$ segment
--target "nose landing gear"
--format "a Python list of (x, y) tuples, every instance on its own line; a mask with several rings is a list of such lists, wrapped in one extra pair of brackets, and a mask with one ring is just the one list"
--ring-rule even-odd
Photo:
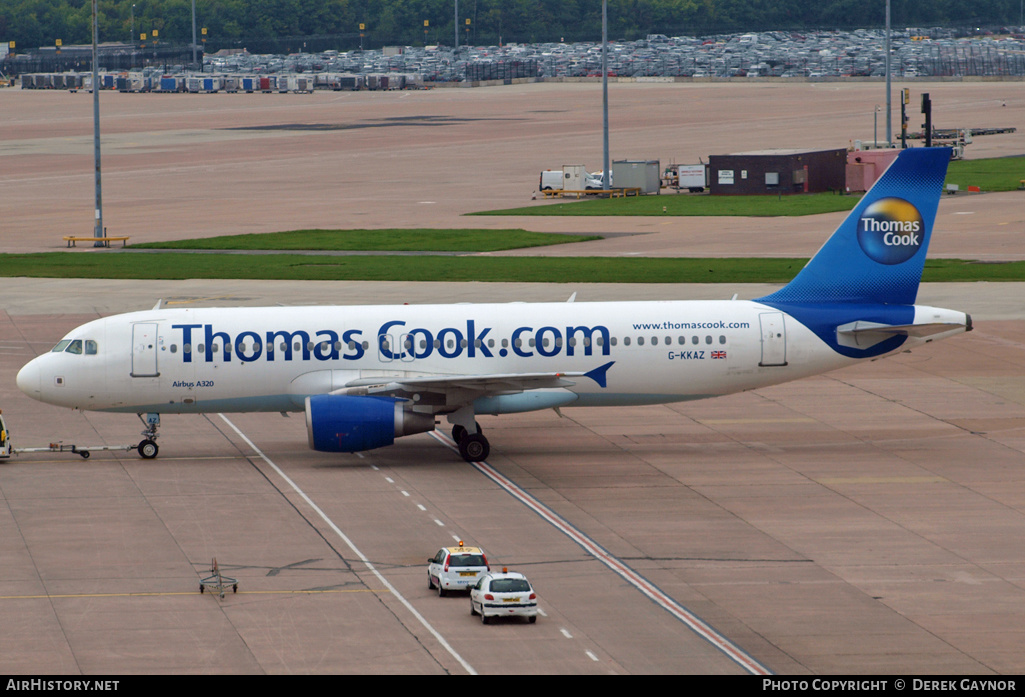
[(159, 448), (156, 442), (158, 435), (157, 431), (160, 423), (160, 415), (155, 413), (147, 413), (144, 418), (143, 414), (138, 414), (139, 419), (145, 424), (146, 429), (140, 433), (145, 437), (137, 446), (137, 450), (140, 456), (145, 459), (152, 459), (156, 458), (159, 451)]

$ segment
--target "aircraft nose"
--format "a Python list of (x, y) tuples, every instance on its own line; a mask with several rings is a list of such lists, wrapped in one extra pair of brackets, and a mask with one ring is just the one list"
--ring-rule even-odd
[(41, 371), (37, 360), (33, 360), (24, 366), (19, 372), (16, 379), (17, 386), (25, 394), (35, 399), (39, 399), (41, 394)]

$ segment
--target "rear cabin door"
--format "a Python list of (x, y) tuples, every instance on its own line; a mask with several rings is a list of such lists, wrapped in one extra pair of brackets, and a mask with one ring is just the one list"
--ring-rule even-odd
[(761, 343), (761, 357), (760, 366), (787, 366), (786, 353), (786, 339), (784, 319), (783, 313), (776, 312), (760, 314)]

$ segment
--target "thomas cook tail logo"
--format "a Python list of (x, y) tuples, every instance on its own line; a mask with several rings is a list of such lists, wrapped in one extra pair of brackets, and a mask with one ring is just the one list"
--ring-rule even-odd
[(859, 244), (865, 253), (872, 259), (882, 264), (891, 265), (899, 264), (911, 258), (921, 247), (925, 230), (921, 215), (914, 205), (903, 199), (892, 197), (878, 200), (867, 207), (859, 219), (857, 236)]

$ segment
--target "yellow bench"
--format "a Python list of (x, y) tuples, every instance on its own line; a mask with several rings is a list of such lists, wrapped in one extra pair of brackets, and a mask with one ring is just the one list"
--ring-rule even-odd
[(128, 236), (101, 237), (68, 236), (64, 236), (63, 239), (69, 248), (76, 246), (76, 242), (101, 242), (100, 246), (109, 247), (112, 241), (121, 241), (123, 247), (126, 246), (127, 240), (131, 238)]

